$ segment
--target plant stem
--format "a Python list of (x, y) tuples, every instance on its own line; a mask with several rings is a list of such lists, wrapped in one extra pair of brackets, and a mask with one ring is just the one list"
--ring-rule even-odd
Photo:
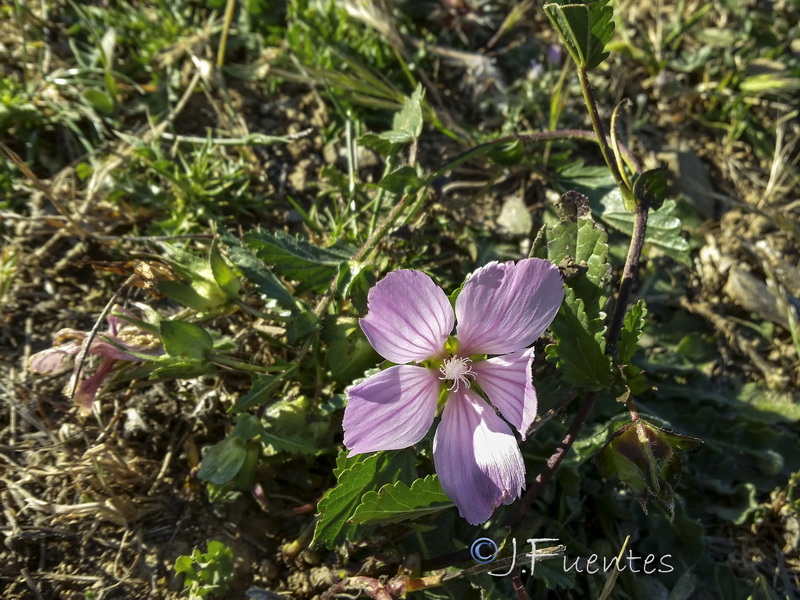
[[(589, 141), (601, 144), (596, 132), (591, 130), (571, 129), (564, 130), (544, 131), (527, 134), (516, 134), (500, 137), (478, 145), (464, 152), (455, 158), (449, 161), (446, 165), (435, 172), (434, 177), (443, 175), (470, 158), (484, 155), (492, 148), (513, 141), (520, 141), (524, 143), (535, 143), (572, 140)], [(642, 171), (642, 167), (634, 155), (624, 145), (620, 144), (620, 152), (631, 169), (638, 173)], [(604, 138), (606, 147), (608, 147), (608, 140)]]
[[(614, 309), (606, 334), (606, 354), (614, 354), (638, 269), (640, 256), (644, 242), (649, 208), (643, 203), (639, 203), (634, 210), (634, 229)], [(595, 391), (589, 394), (583, 401), (561, 442), (518, 504), (515, 510), (504, 522), (503, 526), (512, 526), (518, 522), (542, 491), (584, 427), (600, 393)]]
[(597, 107), (597, 104), (592, 93), (588, 75), (587, 68), (579, 66), (578, 71), (580, 84), (593, 127), (603, 157), (624, 197), (627, 195), (632, 195), (632, 192), (625, 182), (607, 140)]
[(533, 502), (541, 493), (573, 444), (586, 422), (598, 398), (599, 392), (592, 392), (584, 399), (567, 432), (543, 468), (529, 487), (511, 515), (503, 522), (503, 526), (512, 526), (520, 520)]
[(283, 370), (285, 371), (287, 367), (279, 366), (260, 366), (218, 355), (212, 354), (209, 358), (209, 362), (220, 365), (247, 372), (266, 373), (272, 373)]
[[(405, 194), (393, 208), (377, 229), (362, 245), (351, 260), (356, 262), (365, 259), (368, 254), (377, 246), (380, 241), (388, 232), (398, 217), (411, 201), (415, 198), (416, 194)], [(314, 312), (318, 317), (323, 315), (334, 298), (337, 280), (338, 275), (331, 282), (328, 292), (316, 306)]]
[(608, 354), (614, 354), (631, 294), (634, 281), (638, 272), (640, 258), (645, 239), (648, 216), (648, 206), (643, 202), (637, 204), (634, 209), (634, 226), (630, 245), (624, 268), (617, 298), (607, 334), (607, 346), (606, 350)]
[(227, 0), (225, 9), (222, 33), (218, 50), (217, 63), (217, 67), (221, 69), (224, 64), (228, 35), (232, 22), (236, 0)]

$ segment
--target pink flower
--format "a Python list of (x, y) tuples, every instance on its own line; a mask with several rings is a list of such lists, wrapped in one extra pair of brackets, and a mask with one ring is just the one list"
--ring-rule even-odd
[[(520, 495), (525, 479), (525, 468), (519, 447), (507, 421), (519, 431), (523, 440), (537, 413), (537, 395), (531, 380), (533, 349), (529, 347), (551, 323), (563, 299), (562, 280), (555, 265), (540, 259), (525, 259), (515, 263), (490, 263), (474, 272), (466, 282), (455, 303), (455, 314), (445, 293), (422, 271), (400, 270), (389, 273), (368, 294), (368, 315), (359, 322), (370, 344), (384, 358), (397, 364), (351, 387), (343, 421), (345, 446), (350, 449), (349, 455), (408, 447), (420, 441), (432, 425), (441, 393), (445, 405), (433, 444), (433, 458), (443, 491), (453, 500), (463, 518), (475, 526), (486, 521), (500, 504), (509, 504)], [(457, 319), (456, 339), (450, 337)]]
[[(101, 358), (94, 373), (80, 382), (75, 395), (75, 401), (84, 412), (89, 412), (101, 385), (112, 372), (118, 361), (137, 362), (144, 360), (127, 353), (125, 349), (135, 353), (151, 355), (155, 358), (163, 352), (160, 341), (157, 337), (120, 317), (111, 314), (107, 318), (108, 330), (95, 336), (87, 353), (100, 356)], [(88, 337), (89, 332), (66, 328), (58, 331), (55, 336), (55, 345), (31, 356), (29, 364), (29, 370), (36, 373), (48, 375), (60, 373), (70, 366), (74, 357), (79, 354)], [(115, 306), (113, 312), (135, 320), (134, 313), (119, 306)], [(74, 374), (64, 389), (65, 394), (71, 393), (74, 380)]]

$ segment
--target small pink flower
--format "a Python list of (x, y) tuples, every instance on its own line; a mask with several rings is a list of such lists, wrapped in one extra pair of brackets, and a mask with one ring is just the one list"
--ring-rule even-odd
[[(89, 412), (101, 385), (112, 372), (118, 361), (139, 362), (143, 360), (130, 354), (124, 350), (155, 357), (163, 353), (160, 340), (155, 336), (119, 317), (112, 314), (107, 317), (108, 330), (95, 336), (87, 353), (100, 356), (101, 358), (94, 373), (80, 382), (75, 395), (75, 402), (85, 412)], [(70, 366), (74, 357), (80, 353), (89, 335), (89, 332), (66, 328), (58, 331), (55, 336), (55, 345), (31, 356), (29, 364), (29, 370), (36, 373), (48, 375), (58, 374)], [(119, 306), (115, 306), (112, 312), (135, 319), (134, 314), (130, 311)], [(69, 394), (73, 388), (74, 374), (65, 388), (65, 393)]]
[[(400, 270), (389, 273), (368, 294), (368, 315), (359, 322), (370, 344), (382, 357), (397, 364), (351, 387), (343, 421), (345, 446), (350, 449), (349, 455), (408, 447), (420, 441), (433, 424), (441, 389), (446, 389), (444, 409), (433, 443), (433, 458), (443, 491), (454, 501), (462, 517), (475, 526), (486, 521), (500, 504), (511, 504), (524, 487), (525, 467), (518, 444), (507, 422), (519, 431), (523, 440), (537, 413), (537, 395), (531, 380), (533, 349), (529, 347), (552, 322), (564, 297), (561, 278), (555, 265), (540, 259), (525, 259), (515, 263), (490, 263), (471, 274), (455, 302), (455, 314), (445, 293), (422, 271)], [(457, 319), (456, 340), (449, 339)], [(493, 407), (472, 386), (476, 383)]]

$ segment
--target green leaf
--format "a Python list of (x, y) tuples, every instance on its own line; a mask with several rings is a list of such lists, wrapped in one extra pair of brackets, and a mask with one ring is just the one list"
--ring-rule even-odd
[(550, 328), (558, 343), (546, 347), (547, 358), (554, 361), (566, 379), (575, 385), (591, 391), (610, 387), (613, 381), (610, 357), (605, 354), (605, 315), (603, 309), (608, 298), (608, 283), (610, 268), (607, 262), (608, 247), (606, 233), (593, 221), (586, 197), (576, 192), (569, 192), (562, 197), (562, 219), (558, 224), (545, 230), (536, 241), (535, 254), (558, 265), (564, 274), (566, 286), (565, 298)]
[(578, 218), (577, 222), (563, 220), (547, 233), (547, 259), (561, 267), (573, 267), (579, 274), (569, 279), (567, 283), (585, 303), (586, 309), (592, 317), (599, 317), (607, 301), (611, 268), (607, 261), (608, 247), (606, 232), (594, 222), (588, 212), (584, 217)]
[(444, 493), (435, 475), (429, 475), (422, 479), (416, 479), (409, 488), (403, 481), (384, 485), (380, 490), (368, 492), (364, 494), (361, 501), (350, 520), (351, 523), (360, 524), (384, 525), (423, 517), (453, 506), (452, 502)]
[(275, 376), (261, 374), (253, 383), (250, 390), (246, 393), (238, 398), (234, 405), (229, 410), (229, 412), (241, 412), (249, 409), (253, 407), (267, 404), (270, 399), (276, 383), (281, 380)]
[(179, 360), (154, 369), (150, 375), (150, 378), (189, 379), (211, 374), (216, 370), (214, 366), (206, 361), (190, 360)]
[(608, 55), (605, 48), (612, 38), (614, 33), (613, 10), (608, 4), (609, 0), (600, 0), (584, 2), (566, 2), (562, 1), (558, 3), (549, 3), (544, 6), (544, 10), (570, 54), (578, 65), (587, 69), (591, 69), (602, 63)]
[(294, 344), (298, 340), (317, 330), (319, 324), (317, 316), (311, 311), (302, 310), (288, 324), (286, 329), (287, 335), (287, 339), (290, 344)]
[(198, 474), (199, 478), (217, 485), (223, 485), (234, 479), (246, 461), (248, 453), (247, 441), (235, 436), (230, 436), (210, 447), (204, 454)]
[(220, 305), (219, 300), (212, 300), (202, 295), (193, 287), (187, 284), (175, 281), (160, 281), (158, 284), (158, 291), (165, 296), (189, 308), (202, 312), (208, 311)]
[(193, 562), (191, 556), (182, 555), (177, 558), (173, 568), (176, 574), (185, 574), (187, 581), (195, 580), (197, 576), (193, 566)]
[(84, 99), (95, 110), (105, 116), (109, 116), (113, 114), (115, 110), (115, 104), (112, 97), (108, 94), (95, 88), (89, 88), (83, 91), (82, 95)]
[(244, 441), (248, 441), (263, 433), (264, 429), (258, 418), (250, 414), (242, 414), (237, 418), (236, 425), (230, 435), (240, 438)]
[(611, 357), (605, 354), (605, 325), (602, 317), (590, 318), (585, 310), (583, 300), (577, 298), (573, 289), (567, 287), (564, 301), (550, 328), (553, 334), (557, 339), (557, 343), (548, 345), (545, 350), (548, 359), (554, 361), (564, 377), (574, 385), (587, 390), (599, 390), (609, 388), (613, 382), (611, 367)]
[(302, 396), (294, 398), (281, 400), (265, 409), (262, 420), (263, 428), (262, 440), (267, 447), (265, 452), (270, 453), (284, 452), (292, 454), (316, 454), (319, 450), (316, 437), (322, 431), (322, 427), (327, 427), (326, 423), (313, 423), (309, 421), (310, 405), (308, 398)]
[(184, 321), (173, 320), (171, 321), (161, 321), (160, 326), (160, 332), (163, 345), (165, 350), (169, 356), (176, 358), (200, 360), (205, 360), (213, 348), (213, 339), (207, 331), (198, 325)]
[(404, 166), (386, 175), (377, 185), (385, 190), (398, 195), (407, 194), (411, 194), (415, 192), (424, 185), (424, 181), (419, 178), (414, 168), (408, 166)]
[(177, 274), (186, 280), (193, 281), (198, 278), (209, 280), (213, 280), (213, 276), (209, 262), (205, 258), (200, 258), (171, 244), (161, 242), (158, 245), (164, 255), (163, 258)]
[(409, 470), (409, 453), (401, 451), (378, 452), (367, 456), (361, 455), (351, 458), (346, 458), (346, 451), (341, 451), (337, 460), (337, 469), (333, 472), (337, 477), (337, 485), (326, 492), (318, 505), (318, 518), (311, 547), (322, 545), (332, 549), (346, 539), (353, 541), (357, 538), (359, 526), (348, 523), (366, 492), (378, 489), (383, 485), (401, 479), (401, 475)]
[(372, 133), (366, 133), (359, 138), (359, 143), (374, 150), (383, 156), (389, 156), (394, 153), (403, 145), (411, 142), (421, 135), (423, 124), (423, 111), (422, 100), (424, 93), (422, 86), (418, 85), (412, 95), (405, 98), (402, 109), (394, 115), (392, 130), (378, 134)]
[(383, 157), (388, 157), (393, 154), (396, 150), (400, 148), (400, 144), (391, 141), (382, 135), (370, 132), (368, 132), (358, 138), (358, 144), (373, 150)]
[(281, 305), (291, 309), (295, 307), (296, 301), (281, 282), (269, 268), (236, 238), (220, 226), (217, 231), (223, 244), (228, 248), (232, 262), (239, 268), (246, 278), (254, 284), (259, 292), (268, 298), (275, 300)]
[(638, 343), (642, 336), (647, 310), (644, 300), (640, 300), (631, 307), (630, 311), (626, 314), (618, 345), (619, 364), (624, 365), (629, 364), (635, 353), (638, 349)]
[(223, 307), (229, 302), (230, 298), (216, 282), (212, 266), (208, 259), (202, 259), (169, 244), (161, 243), (159, 245), (164, 255), (163, 260), (179, 275), (184, 279), (184, 283), (173, 281), (163, 281), (158, 284), (159, 291), (168, 297), (198, 311), (206, 312)]
[(230, 267), (222, 256), (219, 250), (217, 239), (213, 240), (210, 252), (209, 261), (214, 280), (230, 299), (234, 299), (238, 298), (241, 286), (237, 276), (233, 269)]
[[(681, 221), (672, 215), (676, 205), (674, 200), (666, 200), (658, 210), (650, 211), (648, 221), (645, 241), (661, 250), (670, 257), (686, 265), (690, 265), (689, 253), (690, 249), (688, 242), (681, 235)], [(633, 233), (633, 214), (625, 207), (619, 190), (615, 188), (602, 197), (599, 202), (601, 210), (600, 218), (609, 225), (629, 235)]]
[(322, 338), (328, 345), (325, 361), (335, 381), (346, 384), (363, 375), (366, 369), (379, 363), (381, 359), (366, 339), (358, 324), (358, 320), (354, 317), (332, 315), (326, 318), (323, 325)]
[(328, 285), (337, 272), (339, 265), (350, 260), (356, 252), (353, 248), (342, 242), (338, 242), (327, 248), (318, 247), (301, 238), (292, 237), (281, 232), (273, 234), (260, 230), (247, 233), (244, 237), (245, 243), (256, 252), (258, 258), (273, 265), (276, 272), (281, 275), (297, 281), (299, 290), (313, 290), (321, 293), (327, 290)]
[(634, 198), (637, 202), (642, 203), (649, 208), (656, 209), (660, 208), (665, 200), (667, 195), (667, 170), (662, 167), (645, 171), (637, 176), (633, 184), (633, 192)]
[(405, 141), (410, 141), (419, 137), (422, 131), (423, 124), (422, 103), (422, 99), (424, 95), (424, 88), (418, 84), (411, 96), (405, 98), (402, 109), (396, 114), (393, 120), (393, 127), (391, 132), (387, 132), (387, 136), (394, 134), (396, 138), (406, 137)]

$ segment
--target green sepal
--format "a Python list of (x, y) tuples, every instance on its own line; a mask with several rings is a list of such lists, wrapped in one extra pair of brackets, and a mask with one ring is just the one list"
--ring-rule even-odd
[(677, 451), (695, 449), (702, 444), (702, 440), (662, 429), (642, 419), (637, 419), (617, 429), (609, 440), (596, 456), (594, 460), (602, 476), (607, 478), (616, 477), (631, 489), (645, 512), (647, 512), (647, 501), (650, 496), (666, 508), (672, 518), (674, 514), (674, 493), (681, 474), (681, 462)]

